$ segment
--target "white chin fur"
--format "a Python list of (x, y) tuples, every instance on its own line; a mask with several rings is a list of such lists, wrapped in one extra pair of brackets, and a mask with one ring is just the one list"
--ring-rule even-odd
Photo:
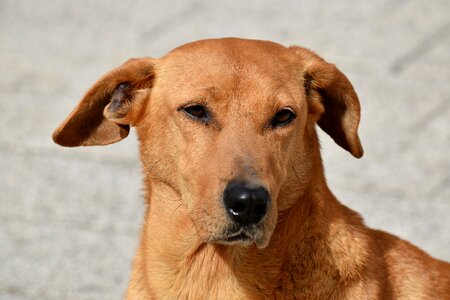
[(271, 239), (263, 237), (259, 238), (255, 241), (255, 243), (258, 249), (263, 249), (267, 247), (270, 241), (270, 240)]

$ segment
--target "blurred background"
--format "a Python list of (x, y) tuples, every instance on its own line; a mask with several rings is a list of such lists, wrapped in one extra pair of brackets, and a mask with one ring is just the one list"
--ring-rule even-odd
[(121, 299), (126, 288), (144, 212), (141, 178), (136, 138), (133, 133), (121, 143), (99, 148), (66, 149), (52, 144), (51, 133), (99, 76), (131, 57), (150, 56), (158, 57), (177, 46), (197, 39), (231, 36), (272, 40), (287, 45), (298, 44), (316, 51), (327, 60), (334, 63), (349, 77), (360, 97), (362, 108), (361, 138), (366, 154), (359, 161), (333, 143), (329, 137), (321, 134), (324, 161), (331, 189), (342, 202), (362, 214), (369, 226), (389, 231), (409, 240), (437, 258), (450, 260), (450, 18), (449, 0), (309, 1), (86, 1), (44, 1), (0, 0), (0, 299)]

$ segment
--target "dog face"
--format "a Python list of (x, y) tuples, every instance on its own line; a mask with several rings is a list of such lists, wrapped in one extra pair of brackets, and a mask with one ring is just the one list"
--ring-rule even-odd
[[(313, 150), (318, 145), (314, 127), (316, 122), (340, 145), (359, 158), (363, 153), (356, 131), (359, 121), (359, 102), (350, 82), (341, 72), (310, 51), (297, 47), (286, 48), (275, 43), (234, 39), (200, 41), (185, 45), (172, 51), (161, 59), (133, 59), (108, 73), (93, 86), (68, 118), (54, 133), (55, 142), (67, 146), (90, 145), (103, 145), (117, 141), (127, 136), (130, 125), (135, 127), (140, 141), (141, 159), (148, 179), (164, 183), (180, 195), (181, 201), (196, 228), (199, 238), (205, 242), (248, 245), (254, 243), (261, 248), (268, 244), (280, 213), (289, 209), (305, 190), (313, 174), (310, 163)], [(296, 191), (288, 196), (283, 190)]]

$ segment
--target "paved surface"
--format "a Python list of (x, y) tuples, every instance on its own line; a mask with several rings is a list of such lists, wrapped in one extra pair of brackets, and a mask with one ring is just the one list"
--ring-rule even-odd
[(448, 0), (416, 1), (286, 1), (282, 4), (275, 1), (197, 1), (134, 1), (132, 6), (124, 1), (46, 1), (0, 0), (0, 113), (0, 299), (120, 299), (126, 287), (144, 208), (141, 196), (141, 179), (134, 134), (121, 143), (102, 148), (66, 149), (54, 145), (50, 138), (51, 132), (73, 107), (88, 87), (102, 74), (130, 57), (159, 56), (176, 46), (189, 41), (210, 37), (235, 36), (273, 40), (286, 44), (300, 44), (315, 50), (327, 59), (337, 64), (352, 81), (361, 98), (363, 110), (361, 136), (366, 153), (362, 160), (354, 159), (322, 135), (323, 153), (330, 185), (339, 199), (362, 214), (370, 226), (389, 230), (413, 242), (439, 258), (450, 260), (450, 50), (450, 4)]

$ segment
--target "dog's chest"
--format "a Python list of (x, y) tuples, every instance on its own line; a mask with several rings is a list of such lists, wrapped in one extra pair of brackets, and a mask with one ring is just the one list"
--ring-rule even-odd
[(153, 283), (157, 288), (158, 299), (205, 299), (205, 297), (209, 299), (248, 299), (248, 295), (242, 287), (235, 276), (232, 276), (227, 269), (217, 269), (214, 263), (206, 263), (200, 268), (197, 266), (192, 266), (188, 269), (181, 269), (177, 272), (172, 274), (171, 279), (159, 280), (163, 278), (154, 277)]
[(216, 253), (212, 255), (199, 256), (189, 262), (176, 266), (165, 266), (169, 269), (162, 268), (158, 269), (152, 268), (150, 279), (157, 299), (170, 299), (174, 298), (181, 299), (223, 299), (284, 299), (295, 296), (307, 295), (311, 297), (314, 291), (305, 286), (305, 282), (300, 279), (300, 275), (294, 266), (282, 275), (278, 272), (274, 272), (275, 268), (267, 263), (253, 263), (243, 261), (239, 264), (227, 262)]

